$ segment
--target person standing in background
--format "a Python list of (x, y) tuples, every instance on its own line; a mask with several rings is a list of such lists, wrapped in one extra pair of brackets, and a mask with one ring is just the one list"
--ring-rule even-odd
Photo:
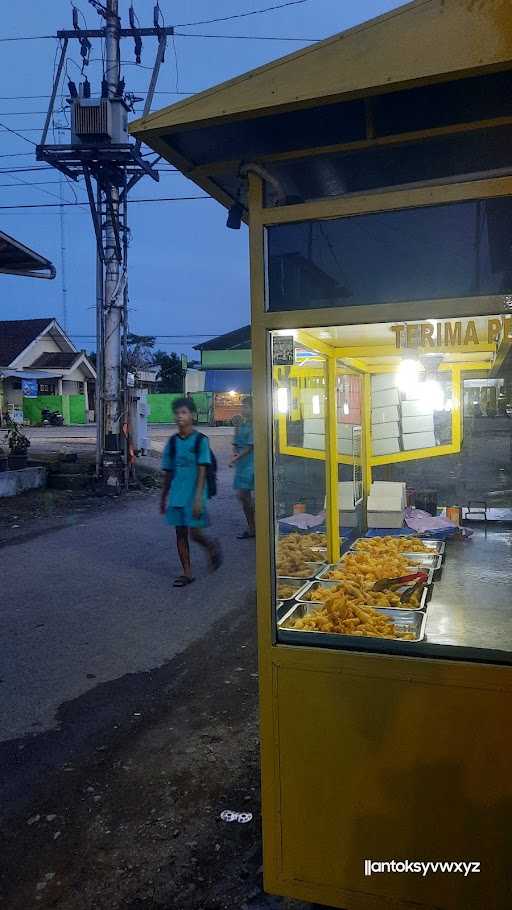
[(229, 465), (235, 467), (235, 473), (233, 485), (241, 504), (247, 523), (247, 529), (237, 539), (251, 539), (255, 537), (255, 516), (253, 496), (254, 486), (254, 462), (253, 445), (252, 404), (251, 399), (248, 395), (244, 400), (242, 406), (242, 416), (236, 429), (233, 444), (234, 453)]

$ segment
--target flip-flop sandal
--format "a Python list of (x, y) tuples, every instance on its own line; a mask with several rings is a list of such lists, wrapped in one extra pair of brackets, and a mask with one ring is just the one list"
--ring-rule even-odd
[(242, 535), (237, 535), (237, 539), (241, 540), (254, 539), (256, 534), (252, 534), (246, 531), (241, 534)]
[(185, 576), (178, 576), (173, 583), (173, 587), (183, 587), (187, 586), (192, 583), (196, 579)]

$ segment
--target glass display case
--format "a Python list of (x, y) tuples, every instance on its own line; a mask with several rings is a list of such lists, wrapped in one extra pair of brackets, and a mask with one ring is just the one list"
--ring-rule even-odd
[(430, 319), (417, 322), (322, 327), (275, 331), (271, 336), (272, 353), (274, 581), (275, 639), (283, 643), (467, 659), (512, 661), (512, 621), (509, 605), (512, 600), (512, 512), (512, 382), (508, 353), (512, 329), (511, 317), (489, 317)]

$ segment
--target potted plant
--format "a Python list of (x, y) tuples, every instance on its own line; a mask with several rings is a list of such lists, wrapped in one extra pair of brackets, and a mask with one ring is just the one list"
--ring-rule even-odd
[(17, 470), (25, 468), (28, 460), (27, 455), (27, 451), (30, 445), (30, 440), (23, 433), (19, 424), (8, 418), (7, 425), (7, 432), (6, 437), (9, 450), (8, 463), (9, 470)]
[(7, 455), (5, 451), (1, 446), (0, 448), (0, 473), (7, 471), (8, 464), (8, 460)]

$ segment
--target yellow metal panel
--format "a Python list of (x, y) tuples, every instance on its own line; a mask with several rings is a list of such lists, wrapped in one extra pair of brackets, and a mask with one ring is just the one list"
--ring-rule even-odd
[(364, 496), (367, 498), (370, 492), (372, 481), (372, 447), (371, 424), (371, 376), (366, 373), (363, 377), (363, 416), (362, 440), (363, 444), (362, 448), (363, 464), (363, 486)]
[(319, 43), (280, 59), (136, 121), (131, 127), (131, 132), (146, 141), (146, 132), (156, 130), (167, 133), (177, 129), (246, 118), (280, 110), (288, 110), (384, 90), (457, 77), (465, 74), (509, 66), (512, 59), (512, 24), (508, 3), (495, 0), (463, 3), (459, 0), (417, 0), (375, 19), (368, 21)]
[[(509, 818), (512, 804), (510, 704), (512, 669), (340, 653), (280, 647), (274, 655), (275, 705), (275, 765), (279, 770), (279, 786), (273, 803), (282, 831), (280, 868), (266, 879), (271, 891), (348, 910), (502, 910), (510, 909)], [(482, 863), (479, 875), (364, 875), (364, 860), (415, 859), (472, 859)]]
[(512, 195), (512, 177), (499, 177), (426, 187), (414, 187), (393, 191), (369, 194), (350, 194), (346, 196), (332, 197), (311, 202), (264, 209), (263, 216), (265, 225), (319, 219), (325, 219), (415, 207), (422, 207), (459, 201)]
[(340, 536), (339, 532), (340, 520), (338, 505), (338, 463), (337, 440), (336, 389), (336, 359), (331, 356), (327, 358), (327, 412), (326, 419), (327, 441), (326, 476), (328, 552), (331, 564), (337, 562), (340, 556)]
[[(383, 357), (395, 356), (398, 357), (411, 356), (411, 349), (403, 348), (397, 348), (395, 344), (387, 345), (364, 345), (360, 346), (336, 348), (335, 351), (336, 356), (342, 359), (350, 358)], [(484, 353), (495, 353), (496, 349), (496, 345), (486, 343), (482, 343), (463, 345), (459, 347), (441, 345), (429, 346), (419, 346), (413, 350), (421, 354), (426, 353), (459, 354)]]

